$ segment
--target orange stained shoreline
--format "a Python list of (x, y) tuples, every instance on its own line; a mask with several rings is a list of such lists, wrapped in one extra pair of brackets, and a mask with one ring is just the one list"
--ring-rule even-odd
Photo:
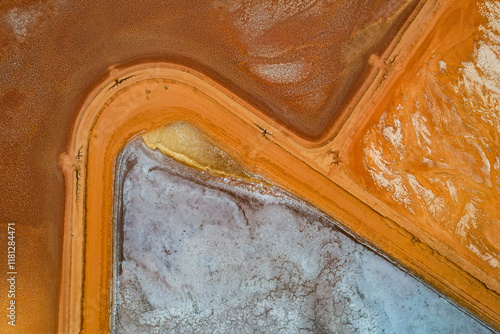
[[(307, 147), (298, 143), (295, 136), (207, 77), (181, 66), (163, 63), (138, 65), (126, 69), (112, 70), (107, 81), (97, 88), (84, 104), (77, 119), (68, 150), (61, 158), (66, 184), (65, 228), (60, 306), (59, 331), (63, 333), (100, 333), (109, 331), (111, 321), (113, 244), (114, 167), (117, 156), (125, 145), (145, 132), (179, 120), (192, 123), (220, 143), (222, 148), (242, 163), (250, 171), (260, 174), (270, 181), (305, 200), (336, 219), (362, 241), (368, 242), (414, 274), (496, 328), (500, 328), (500, 298), (498, 292), (486, 286), (481, 280), (470, 274), (470, 269), (461, 267), (442, 254), (437, 241), (411, 226), (411, 222), (392, 219), (378, 212), (376, 206), (370, 205), (338, 185), (345, 182), (345, 175), (327, 161), (328, 151), (338, 144), (334, 141), (319, 147)], [(112, 88), (114, 78), (124, 78), (134, 76), (117, 87)], [(254, 123), (267, 128), (274, 136), (263, 136)]]

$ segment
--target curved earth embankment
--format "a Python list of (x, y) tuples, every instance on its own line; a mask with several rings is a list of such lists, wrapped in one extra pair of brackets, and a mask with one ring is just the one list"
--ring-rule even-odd
[[(63, 275), (59, 330), (73, 332), (80, 330), (91, 333), (106, 331), (109, 325), (110, 296), (112, 272), (112, 241), (114, 164), (118, 153), (126, 143), (147, 131), (155, 129), (171, 122), (182, 120), (191, 123), (223, 145), (225, 150), (249, 170), (259, 174), (290, 192), (299, 196), (336, 219), (361, 240), (369, 243), (394, 259), (413, 273), (492, 324), (498, 326), (500, 317), (498, 292), (482, 283), (486, 278), (493, 282), (499, 278), (494, 276), (476, 277), (469, 272), (476, 264), (469, 263), (470, 267), (459, 267), (434, 246), (446, 247), (433, 237), (428, 236), (422, 229), (418, 235), (410, 233), (411, 221), (390, 219), (356, 197), (356, 187), (347, 191), (338, 185), (344, 175), (337, 172), (342, 168), (326, 159), (312, 159), (331, 155), (333, 142), (312, 149), (299, 145), (293, 135), (210, 79), (189, 69), (174, 65), (159, 64), (140, 65), (112, 73), (108, 81), (96, 89), (84, 105), (77, 121), (68, 152), (61, 159), (67, 181), (66, 197), (65, 240)], [(131, 78), (115, 86), (112, 78)], [(270, 131), (273, 135), (263, 135), (257, 124)]]

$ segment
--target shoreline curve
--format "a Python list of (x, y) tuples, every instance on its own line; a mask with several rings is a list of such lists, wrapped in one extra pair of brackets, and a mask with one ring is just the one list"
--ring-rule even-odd
[[(316, 158), (326, 155), (331, 148), (330, 143), (315, 148), (305, 147), (295, 140), (295, 136), (221, 86), (202, 74), (178, 65), (157, 63), (139, 65), (111, 71), (108, 79), (95, 89), (80, 109), (66, 154), (61, 157), (66, 186), (63, 260), (59, 325), (59, 332), (100, 332), (109, 330), (111, 300), (114, 181), (115, 159), (124, 145), (145, 132), (175, 121), (190, 122), (224, 145), (224, 149), (251, 171), (259, 174), (338, 220), (362, 242), (380, 250), (410, 272), (495, 327), (500, 329), (499, 293), (485, 284), (442, 254), (434, 245), (422, 238), (418, 238), (402, 223), (385, 216), (339, 185), (341, 176), (326, 160)], [(263, 136), (254, 123), (260, 124), (273, 133), (273, 137)], [(133, 77), (114, 87), (114, 78), (122, 79), (129, 76)]]

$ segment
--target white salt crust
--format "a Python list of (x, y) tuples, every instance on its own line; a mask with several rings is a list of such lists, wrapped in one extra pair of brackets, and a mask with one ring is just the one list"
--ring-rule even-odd
[[(117, 301), (116, 332), (121, 333), (409, 333), (438, 333), (443, 332), (488, 333), (486, 328), (426, 287), (362, 245), (338, 230), (328, 218), (320, 216), (306, 205), (297, 201), (278, 189), (257, 185), (243, 185), (236, 180), (220, 179), (177, 165), (159, 153), (150, 151), (137, 140), (125, 149), (120, 169), (123, 194), (121, 202), (123, 210), (123, 259), (117, 282)], [(124, 166), (128, 163), (133, 166), (126, 172)]]

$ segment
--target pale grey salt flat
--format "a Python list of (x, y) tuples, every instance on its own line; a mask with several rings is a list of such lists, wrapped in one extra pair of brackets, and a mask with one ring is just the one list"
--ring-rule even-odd
[(118, 261), (115, 284), (115, 332), (120, 333), (405, 333), (491, 333), (485, 326), (385, 259), (339, 230), (331, 219), (320, 215), (307, 205), (274, 188), (277, 196), (268, 195), (262, 186), (238, 186), (226, 180), (179, 165), (160, 153), (150, 150), (138, 139), (126, 147), (120, 158), (117, 175), (117, 204), (120, 209), (117, 218), (117, 243), (123, 243), (117, 250)]

